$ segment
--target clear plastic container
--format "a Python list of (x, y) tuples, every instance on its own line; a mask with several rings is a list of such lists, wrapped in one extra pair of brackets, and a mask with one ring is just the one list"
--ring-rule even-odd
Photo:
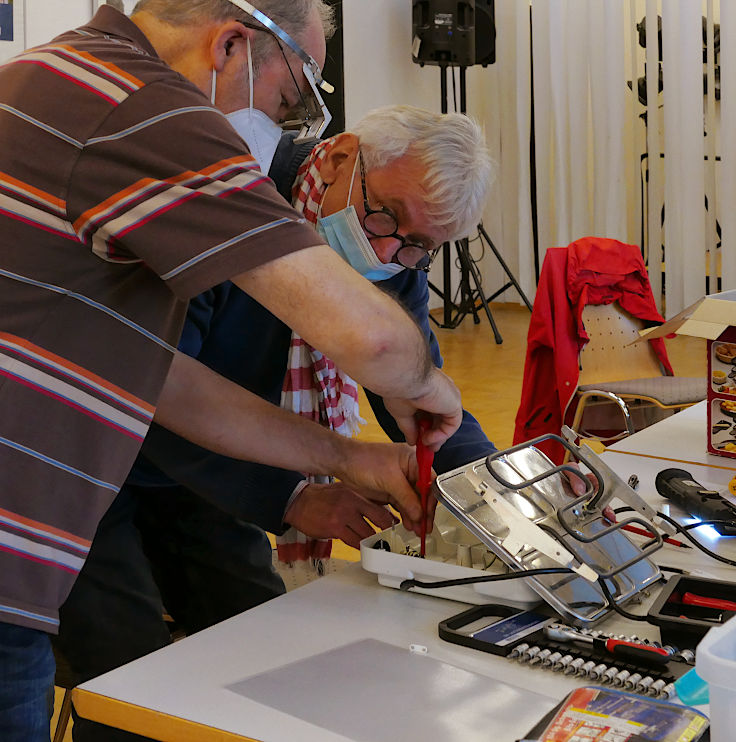
[(709, 684), (711, 728), (711, 742), (732, 742), (736, 725), (736, 616), (722, 626), (711, 629), (698, 645), (696, 655), (697, 674)]

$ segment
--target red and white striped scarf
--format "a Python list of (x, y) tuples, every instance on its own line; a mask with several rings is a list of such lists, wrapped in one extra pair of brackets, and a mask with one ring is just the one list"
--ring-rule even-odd
[[(358, 388), (355, 382), (319, 351), (309, 345), (297, 333), (292, 333), (285, 378), (281, 396), (281, 407), (313, 420), (342, 435), (350, 437), (358, 433), (361, 425), (366, 422), (359, 416)], [(319, 172), (326, 153), (334, 140), (329, 139), (317, 145), (299, 169), (292, 191), (292, 202), (295, 209), (304, 215), (309, 223), (316, 224), (319, 212), (319, 206), (327, 188)], [(331, 540), (312, 539), (292, 528), (276, 539), (279, 560), (283, 562), (312, 561), (328, 558), (331, 552)], [(330, 477), (307, 474), (309, 482), (324, 483), (332, 481)]]

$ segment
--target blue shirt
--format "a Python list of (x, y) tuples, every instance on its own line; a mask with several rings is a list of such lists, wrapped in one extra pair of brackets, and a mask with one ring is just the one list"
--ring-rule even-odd
[[(282, 533), (284, 510), (294, 488), (304, 477), (300, 473), (233, 459), (210, 452), (155, 424), (151, 428), (128, 481), (138, 486), (167, 487), (177, 482), (239, 518), (254, 523), (271, 532)], [(255, 300), (228, 282), (203, 293), (191, 301), (179, 348), (225, 377), (275, 404), (279, 404), (286, 369), (291, 330)], [(441, 368), (442, 360), (438, 343), (429, 325), (427, 276), (423, 273), (408, 270), (376, 285), (397, 298), (415, 318), (428, 340), (433, 360)], [(435, 455), (434, 469), (441, 473), (483, 457), (495, 449), (471, 414), (464, 410), (461, 427)], [(393, 441), (404, 441), (403, 436), (379, 396), (365, 390), (380, 426)]]

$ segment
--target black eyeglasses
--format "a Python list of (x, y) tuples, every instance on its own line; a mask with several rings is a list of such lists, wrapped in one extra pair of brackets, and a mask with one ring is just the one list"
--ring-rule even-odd
[(363, 226), (366, 232), (375, 237), (388, 237), (398, 240), (400, 245), (392, 257), (391, 261), (411, 270), (420, 270), (428, 273), (437, 250), (429, 251), (424, 245), (409, 240), (397, 233), (398, 221), (395, 215), (383, 205), (380, 209), (374, 209), (369, 206), (367, 198), (365, 167), (362, 153), (359, 149), (359, 159), (364, 207)]

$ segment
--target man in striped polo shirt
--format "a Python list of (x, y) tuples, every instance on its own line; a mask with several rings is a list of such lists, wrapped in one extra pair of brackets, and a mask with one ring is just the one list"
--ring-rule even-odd
[[(383, 395), (410, 442), (416, 439), (415, 411), (432, 412), (435, 426), (425, 440), (436, 448), (458, 427), (462, 411), (455, 386), (431, 364), (424, 339), (402, 310), (347, 267), (278, 195), (212, 102), (224, 110), (242, 108), (247, 100), (246, 51), (259, 35), (241, 0), (150, 0), (133, 21), (104, 6), (90, 24), (26, 52), (0, 68), (0, 574), (0, 738), (5, 742), (48, 740), (47, 694), (54, 675), (47, 633), (57, 631), (57, 612), (85, 559), (95, 527), (123, 481), (154, 415), (162, 425), (222, 454), (338, 476), (359, 485), (390, 491), (410, 522), (420, 519), (419, 503), (408, 482), (412, 463), (406, 448), (375, 448), (342, 438), (260, 401), (174, 350), (189, 297), (230, 278), (358, 380)], [(294, 81), (305, 89), (320, 68), (313, 58), (307, 66), (288, 48), (274, 86), (287, 110), (295, 101)], [(315, 0), (284, 0), (282, 6), (304, 8), (302, 44), (321, 62), (325, 51)], [(190, 8), (189, 22), (177, 25), (166, 19), (168, 10)]]

